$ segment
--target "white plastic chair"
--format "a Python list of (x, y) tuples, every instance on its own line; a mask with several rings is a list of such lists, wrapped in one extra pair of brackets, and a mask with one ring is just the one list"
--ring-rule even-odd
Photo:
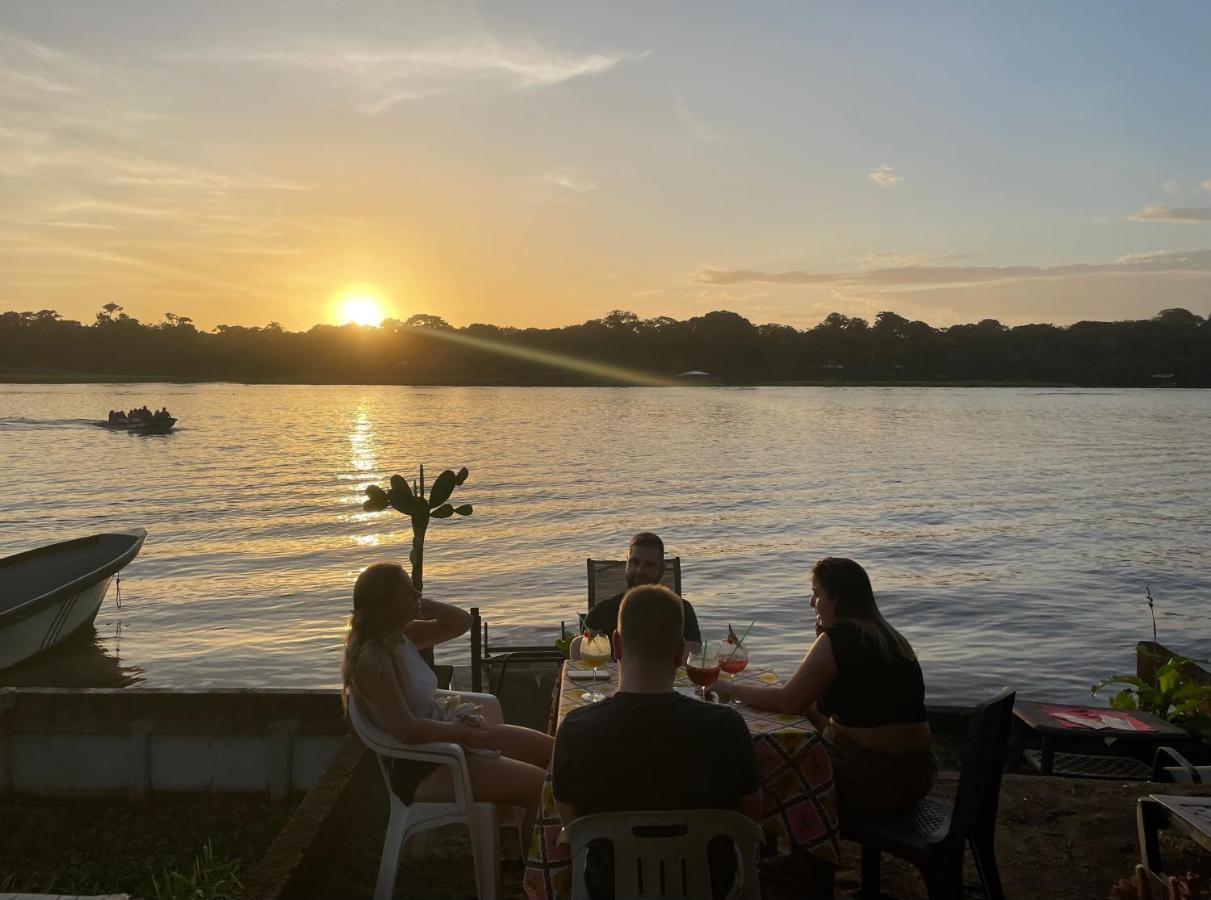
[[(479, 900), (496, 900), (499, 893), (499, 829), (504, 819), (501, 805), (474, 801), (463, 747), (457, 743), (445, 742), (406, 745), (372, 725), (359, 707), (356, 696), (350, 694), (348, 698), (349, 715), (354, 728), (362, 742), (374, 753), (386, 785), (390, 806), (390, 813), (373, 900), (392, 900), (402, 848), (410, 836), (449, 824), (466, 823), (469, 829)], [(393, 790), (390, 778), (390, 759), (405, 759), (436, 763), (451, 768), (454, 800), (446, 802), (422, 802), (404, 803)]]
[(579, 818), (566, 827), (573, 860), (572, 900), (589, 900), (585, 871), (589, 841), (603, 838), (614, 845), (615, 896), (630, 898), (709, 898), (712, 894), (708, 858), (708, 844), (715, 836), (727, 836), (734, 844), (737, 852), (738, 880), (728, 897), (757, 900), (761, 897), (757, 866), (757, 851), (763, 837), (760, 827), (750, 818), (732, 810), (709, 809), (662, 812), (624, 812), (592, 815)]

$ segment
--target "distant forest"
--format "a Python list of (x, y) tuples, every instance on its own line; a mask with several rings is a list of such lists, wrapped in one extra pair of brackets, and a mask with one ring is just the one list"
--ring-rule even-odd
[[(437, 316), (415, 315), (405, 321), (385, 320), (379, 327), (318, 325), (305, 332), (290, 332), (273, 322), (263, 328), (221, 325), (210, 331), (199, 331), (188, 317), (169, 313), (158, 324), (141, 323), (110, 302), (88, 324), (66, 320), (53, 310), (0, 313), (0, 380), (156, 379), (401, 384), (602, 384), (668, 380), (691, 371), (708, 373), (691, 379), (727, 384), (823, 383), (1041, 383), (1092, 386), (1211, 386), (1211, 321), (1183, 309), (1167, 309), (1148, 320), (1110, 322), (1082, 321), (1066, 327), (1044, 324), (1008, 327), (995, 320), (938, 328), (886, 311), (870, 321), (834, 313), (809, 330), (776, 324), (755, 325), (735, 312), (717, 311), (681, 321), (666, 317), (644, 319), (620, 309), (580, 325), (543, 329), (474, 324), (456, 329)], [(643, 374), (635, 379), (616, 370)]]

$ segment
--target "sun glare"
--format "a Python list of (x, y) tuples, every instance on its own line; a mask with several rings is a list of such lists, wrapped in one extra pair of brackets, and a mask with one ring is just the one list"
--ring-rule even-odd
[(366, 326), (378, 326), (383, 319), (388, 317), (388, 312), (385, 304), (373, 291), (358, 288), (349, 290), (340, 296), (336, 306), (336, 318), (340, 324), (351, 323)]

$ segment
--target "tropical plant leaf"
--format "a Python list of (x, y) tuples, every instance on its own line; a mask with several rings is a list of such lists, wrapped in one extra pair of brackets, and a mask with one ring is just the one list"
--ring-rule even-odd
[(376, 512), (385, 509), (391, 503), (387, 494), (381, 487), (375, 485), (371, 485), (365, 488), (365, 493), (368, 499), (362, 504), (364, 510), (368, 512)]
[(456, 473), (456, 484), (460, 486), (465, 482), (469, 474), (469, 470), (465, 467), (463, 467)]
[(1166, 665), (1157, 670), (1157, 686), (1161, 693), (1166, 694), (1170, 694), (1178, 688), (1182, 681), (1182, 677), (1178, 667), (1173, 665), (1173, 661), (1171, 660)]
[(1116, 675), (1098, 682), (1092, 686), (1091, 693), (1095, 694), (1105, 687), (1112, 684), (1121, 684), (1133, 686), (1139, 689), (1148, 687), (1147, 683), (1138, 677), (1133, 675)]
[(456, 485), (456, 477), (453, 471), (445, 469), (434, 481), (429, 492), (428, 505), (431, 510), (438, 508), (449, 499)]
[(1137, 697), (1136, 693), (1129, 688), (1124, 688), (1111, 697), (1110, 704), (1111, 708), (1118, 710), (1132, 710), (1138, 708)]
[(430, 511), (430, 517), (441, 519), (447, 518), (454, 514), (455, 510), (449, 503), (445, 503)]
[(463, 504), (454, 508), (454, 512), (461, 516), (470, 516), (473, 512), (473, 506), (470, 504)]
[(393, 489), (406, 493), (411, 496), (413, 493), (406, 479), (397, 474), (392, 476), (391, 477), (390, 482)]

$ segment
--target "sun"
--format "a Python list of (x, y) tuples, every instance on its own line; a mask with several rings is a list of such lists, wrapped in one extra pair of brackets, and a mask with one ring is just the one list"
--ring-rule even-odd
[(364, 326), (378, 326), (388, 315), (386, 304), (373, 289), (360, 286), (346, 290), (340, 295), (336, 303), (336, 318), (339, 324), (351, 323)]

